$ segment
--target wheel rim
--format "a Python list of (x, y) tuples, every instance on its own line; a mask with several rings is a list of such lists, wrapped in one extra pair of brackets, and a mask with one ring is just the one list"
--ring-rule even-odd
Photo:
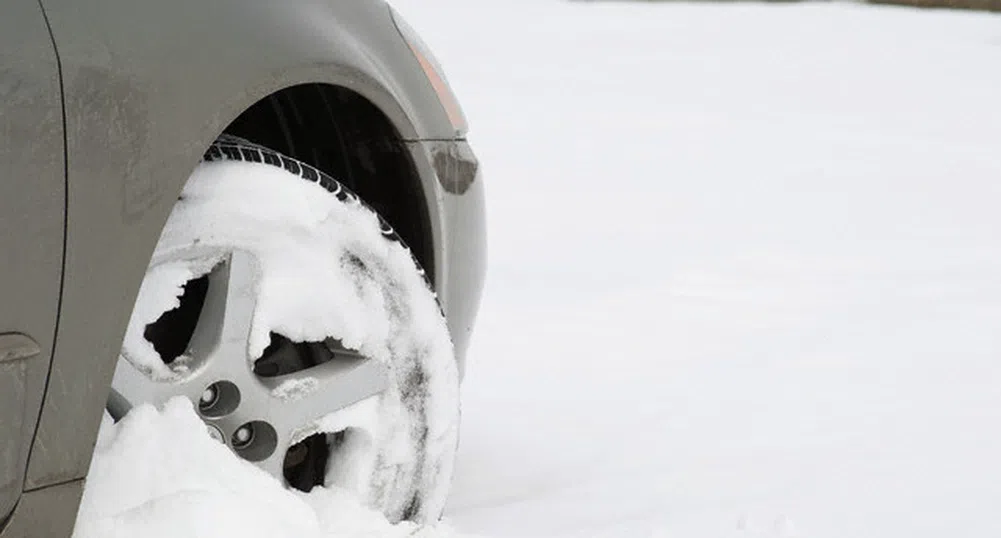
[[(326, 431), (319, 425), (324, 418), (383, 392), (389, 384), (389, 373), (385, 365), (346, 348), (331, 338), (321, 342), (296, 342), (276, 333), (270, 333), (271, 342), (258, 357), (251, 354), (250, 335), (256, 304), (260, 264), (252, 253), (239, 249), (186, 249), (152, 265), (142, 286), (174, 286), (184, 290), (176, 307), (163, 312), (143, 328), (142, 338), (128, 337), (114, 378), (114, 388), (124, 401), (160, 404), (175, 396), (188, 397), (213, 436), (242, 457), (294, 487), (305, 490), (322, 483), (322, 473), (339, 431)], [(187, 275), (184, 283), (168, 277), (179, 272)], [(151, 308), (137, 303), (137, 310)], [(158, 358), (162, 364), (156, 365), (150, 358)]]
[[(122, 416), (131, 402), (160, 404), (179, 395), (216, 411), (219, 387), (205, 395), (212, 384), (226, 380), (240, 389), (237, 409), (224, 417), (204, 417), (210, 434), (288, 485), (307, 490), (318, 485), (342, 487), (391, 520), (437, 518), (443, 509), (457, 441), (458, 413), (458, 372), (446, 319), (421, 269), (385, 222), (329, 177), (325, 182), (274, 163), (250, 158), (264, 154), (260, 148), (237, 146), (218, 162), (209, 159), (194, 170), (165, 224), (130, 317), (108, 406)], [(154, 327), (149, 334), (173, 334), (176, 341), (158, 351), (146, 334), (166, 312), (182, 307), (189, 290), (197, 299), (188, 320), (161, 332)], [(336, 336), (371, 360), (349, 353), (330, 338)], [(283, 353), (297, 360), (259, 360), (270, 353)], [(249, 430), (236, 436), (238, 429), (249, 424)], [(254, 443), (266, 448), (247, 452)]]

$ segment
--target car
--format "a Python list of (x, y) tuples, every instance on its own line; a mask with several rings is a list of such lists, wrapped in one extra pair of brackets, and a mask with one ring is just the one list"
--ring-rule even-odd
[(131, 407), (186, 397), (212, 436), (291, 487), (304, 490), (331, 483), (347, 487), (392, 520), (432, 520), (441, 516), (457, 443), (458, 389), (485, 276), (486, 252), (483, 179), (467, 137), (467, 122), (439, 64), (412, 28), (383, 0), (241, 0), (142, 2), (53, 0), (8, 0), (0, 22), (0, 293), (0, 537), (67, 537), (71, 532), (102, 419), (123, 417)]

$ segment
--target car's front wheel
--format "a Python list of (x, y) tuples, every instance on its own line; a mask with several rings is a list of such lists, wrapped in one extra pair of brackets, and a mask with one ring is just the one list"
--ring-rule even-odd
[(164, 229), (143, 282), (127, 332), (113, 387), (128, 404), (161, 403), (177, 395), (189, 398), (214, 438), (295, 488), (307, 491), (317, 485), (346, 487), (391, 519), (435, 519), (441, 514), (450, 480), (458, 426), (458, 374), (447, 329), (435, 297), (410, 253), (384, 221), (335, 180), (307, 165), (241, 139), (223, 138), (214, 143), (186, 185)]

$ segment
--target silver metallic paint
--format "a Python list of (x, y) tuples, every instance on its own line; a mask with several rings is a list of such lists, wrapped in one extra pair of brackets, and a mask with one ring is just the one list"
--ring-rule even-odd
[(7, 0), (0, 13), (0, 227), (0, 332), (16, 332), (30, 336), (40, 348), (36, 356), (0, 363), (0, 520), (9, 511), (19, 494), (45, 386), (56, 323), (63, 253), (64, 173), (62, 119), (57, 61), (41, 10), (35, 0)]

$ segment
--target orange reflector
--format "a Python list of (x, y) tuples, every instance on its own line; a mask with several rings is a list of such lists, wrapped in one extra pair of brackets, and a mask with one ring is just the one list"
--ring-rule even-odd
[(465, 133), (468, 127), (465, 116), (440, 66), (426, 45), (413, 28), (394, 10), (390, 8), (391, 13), (394, 23), (420, 65), (437, 96), (453, 128), (459, 133)]

